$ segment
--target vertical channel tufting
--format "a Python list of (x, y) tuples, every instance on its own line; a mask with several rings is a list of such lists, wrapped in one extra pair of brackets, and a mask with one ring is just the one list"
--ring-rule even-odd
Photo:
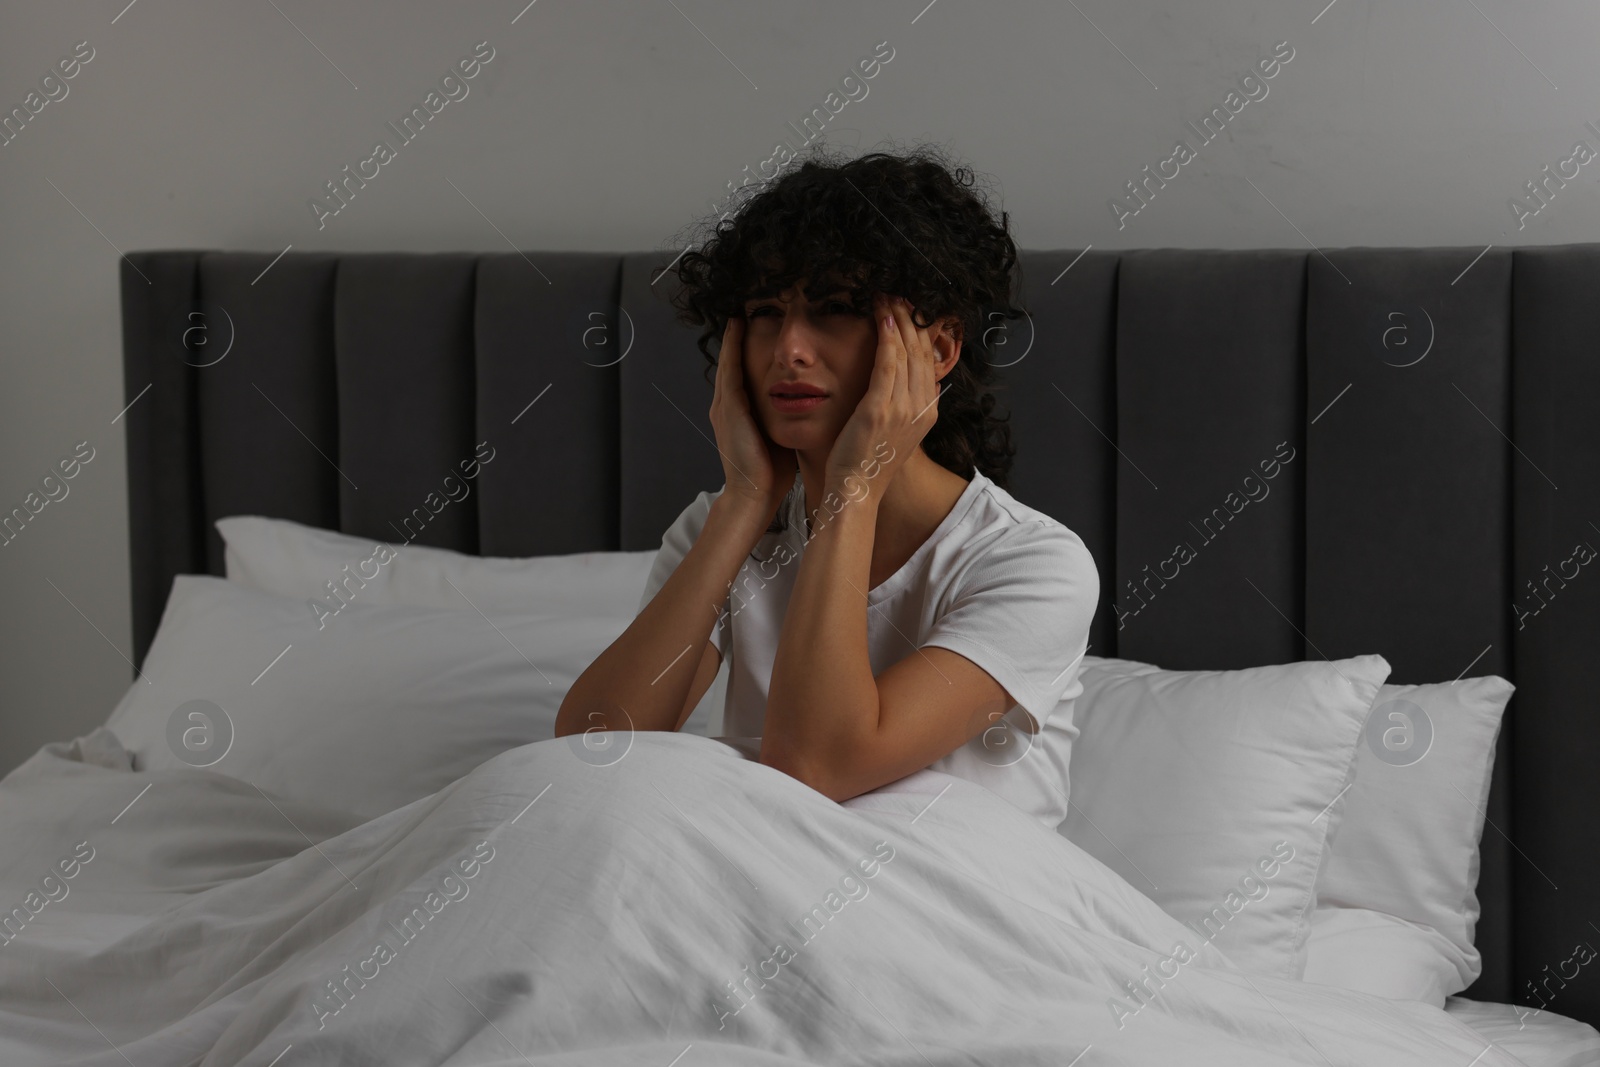
[(1505, 669), (1504, 597), (1509, 446), (1501, 431), (1508, 425), (1510, 257), (1497, 251), (1486, 255), (1452, 286), (1470, 259), (1458, 250), (1351, 249), (1312, 257), (1307, 327), (1310, 391), (1306, 401), (1310, 438), (1308, 502), (1308, 638), (1329, 658), (1379, 651), (1391, 662), (1394, 683), (1435, 682), (1455, 678), (1488, 645), (1494, 646), (1472, 669), (1481, 674)]
[(477, 393), (477, 441), (487, 441), (494, 451), (477, 480), (481, 554), (505, 556), (545, 555), (617, 549), (620, 506), (618, 401), (621, 361), (632, 357), (633, 328), (618, 308), (621, 256), (601, 253), (540, 254), (532, 261), (514, 253), (482, 256), (478, 261), (476, 315)]
[(1124, 253), (1117, 288), (1116, 392), (1118, 444), (1116, 586), (1102, 591), (1116, 614), (1118, 655), (1177, 669), (1225, 669), (1302, 659), (1304, 373), (1303, 336), (1305, 254), (1287, 251), (1157, 251)]
[[(1600, 691), (1600, 448), (1600, 299), (1600, 245), (1592, 245), (1518, 250), (1514, 253), (1514, 372), (1511, 435), (1519, 450), (1511, 456), (1513, 554), (1508, 611), (1518, 690), (1513, 700), (1514, 836), (1522, 853), (1512, 863), (1517, 920), (1515, 978), (1508, 996), (1529, 1004), (1548, 1002), (1552, 1011), (1594, 1022), (1600, 1015), (1600, 987), (1594, 979), (1564, 982), (1576, 944), (1600, 945), (1600, 830), (1594, 816), (1600, 812), (1600, 729), (1595, 698)], [(1539, 983), (1537, 999), (1529, 995), (1529, 981)]]
[(338, 455), (338, 430), (334, 376), (333, 325), (333, 284), (337, 256), (325, 253), (287, 255), (273, 263), (273, 253), (208, 253), (200, 260), (200, 300), (193, 330), (203, 330), (207, 339), (188, 356), (195, 362), (200, 401), (200, 449), (207, 529), (208, 564), (213, 573), (223, 573), (223, 544), (213, 524), (219, 518), (240, 514), (264, 514), (324, 528), (338, 528), (340, 476), (329, 460)]
[(136, 667), (142, 666), (176, 574), (206, 572), (204, 502), (199, 474), (198, 407), (194, 368), (185, 361), (181, 328), (174, 334), (174, 319), (179, 323), (196, 296), (199, 251), (130, 252), (119, 263), (124, 371), (124, 403), (130, 405), (117, 417), (126, 438), (129, 520), (133, 656)]
[(1115, 299), (1118, 253), (1021, 252), (1024, 289), (1019, 303), (1029, 311), (1028, 318), (1008, 323), (998, 317), (981, 337), (971, 339), (998, 368), (996, 386), (997, 412), (1008, 411), (1015, 454), (1010, 491), (1019, 501), (1053, 517), (1077, 533), (1096, 560), (1102, 595), (1089, 638), (1095, 656), (1116, 656), (1114, 615), (1116, 451), (1111, 443), (1116, 434), (1115, 389)]
[(481, 459), (476, 431), (473, 334), (475, 254), (344, 254), (339, 261), (334, 309), (340, 449), (334, 459), (340, 471), (341, 530), (356, 535), (474, 552), (478, 550), (477, 510), (469, 501), (471, 465)]
[[(1378, 651), (1391, 663), (1390, 682), (1406, 684), (1450, 681), (1471, 667), (1473, 675), (1508, 674), (1509, 652), (1504, 597), (1509, 539), (1508, 423), (1510, 255), (1493, 251), (1476, 262), (1462, 249), (1352, 249), (1311, 257), (1307, 329), (1309, 363), (1307, 537), (1307, 635), (1311, 650), (1333, 658)], [(1475, 937), (1485, 965), (1474, 995), (1503, 997), (1509, 971), (1509, 860), (1506, 842), (1494, 828), (1483, 836), (1479, 894), (1483, 909)], [(1507, 826), (1509, 793), (1504, 776), (1510, 749), (1502, 732), (1500, 761), (1487, 815), (1497, 827)]]

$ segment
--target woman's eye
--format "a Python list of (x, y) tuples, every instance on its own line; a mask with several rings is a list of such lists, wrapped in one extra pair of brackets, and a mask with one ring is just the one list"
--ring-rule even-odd
[[(850, 303), (839, 301), (828, 301), (821, 308), (823, 314), (840, 314), (859, 315), (863, 313)], [(778, 309), (771, 305), (763, 305), (746, 312), (746, 318), (751, 319), (767, 317), (771, 314), (778, 314)]]

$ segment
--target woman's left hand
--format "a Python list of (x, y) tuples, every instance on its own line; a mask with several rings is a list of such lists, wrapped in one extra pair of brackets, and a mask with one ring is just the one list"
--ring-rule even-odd
[(936, 376), (937, 355), (929, 329), (919, 327), (912, 321), (910, 304), (902, 298), (874, 294), (874, 315), (878, 336), (875, 364), (868, 390), (840, 432), (830, 452), (825, 475), (828, 489), (843, 490), (850, 475), (868, 486), (868, 493), (879, 501), (889, 482), (937, 421), (940, 390)]

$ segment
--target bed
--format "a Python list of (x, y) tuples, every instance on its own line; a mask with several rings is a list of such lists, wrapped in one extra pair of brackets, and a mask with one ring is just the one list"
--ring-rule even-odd
[[(23, 909), (0, 943), (0, 1061), (89, 1064), (520, 1063), (1321, 1063), (1577, 1065), (1600, 1062), (1600, 981), (1587, 966), (1600, 939), (1599, 757), (1600, 587), (1583, 576), (1599, 538), (1600, 438), (1591, 416), (1600, 374), (1600, 248), (1025, 252), (1027, 321), (990, 331), (1018, 448), (1012, 492), (1075, 530), (1093, 552), (1102, 580), (1067, 824), (1042, 829), (973, 784), (929, 771), (837, 806), (717, 739), (717, 686), (682, 734), (544, 740), (527, 732), (593, 652), (626, 626), (661, 532), (696, 493), (720, 485), (701, 357), (663, 299), (668, 255), (132, 252), (121, 265), (136, 678), (103, 729), (45, 748), (0, 783), (0, 888)], [(1306, 976), (1319, 944), (1390, 945), (1336, 904), (1365, 873), (1450, 871), (1459, 900), (1420, 890), (1422, 914), (1386, 918), (1427, 930), (1456, 968), (1426, 1001), (1372, 991), (1404, 968), (1382, 949)], [(1370, 739), (1376, 708), (1432, 708), (1433, 738), (1409, 764)], [(1453, 851), (1423, 858), (1400, 824), (1429, 805), (1452, 812)], [(1232, 849), (1252, 860), (1209, 936), (1196, 936)], [(1373, 762), (1407, 768), (1390, 794), (1367, 796)], [(1152, 728), (1152, 706), (1197, 716), (1175, 731)], [(1366, 822), (1371, 851), (1336, 870)], [(1297, 845), (1253, 865), (1280, 833)]]

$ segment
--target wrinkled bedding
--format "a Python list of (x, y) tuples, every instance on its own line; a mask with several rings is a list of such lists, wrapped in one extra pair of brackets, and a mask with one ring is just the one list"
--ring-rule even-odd
[(1465, 1023), (1495, 1045), (1520, 1058), (1531, 1067), (1594, 1067), (1600, 1063), (1600, 1033), (1592, 1026), (1547, 1010), (1504, 1003), (1482, 1002), (1459, 996), (1450, 996), (1444, 1008), (1453, 1017)]
[(1089, 855), (977, 785), (928, 770), (842, 805), (710, 738), (640, 733), (598, 759), (577, 738), (545, 741), (504, 752), (439, 792), (370, 821), (294, 803), (213, 771), (131, 772), (104, 735), (91, 747), (48, 746), (0, 784), (0, 906), (26, 915), (0, 946), (0, 1062), (112, 1067), (489, 1064), (1074, 1065), (1508, 1067), (1522, 1063), (1441, 1010), (1245, 973)]

